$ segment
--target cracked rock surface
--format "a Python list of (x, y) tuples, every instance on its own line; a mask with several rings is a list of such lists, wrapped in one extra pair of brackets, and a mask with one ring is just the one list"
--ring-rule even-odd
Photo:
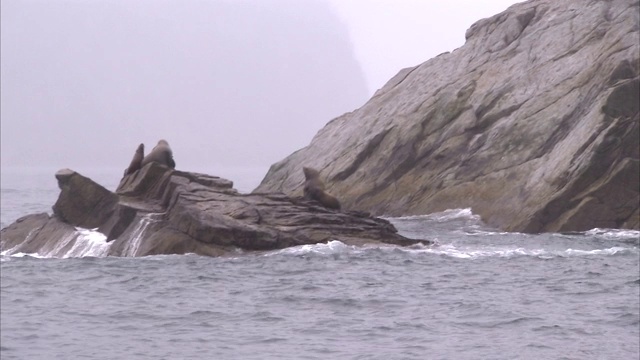
[(54, 215), (36, 214), (25, 216), (1, 231), (0, 250), (15, 249), (25, 253), (49, 253), (64, 254), (66, 249), (57, 249), (62, 241), (74, 245), (70, 238), (79, 235), (76, 227), (94, 229), (105, 235), (107, 241), (112, 242), (106, 255), (123, 256), (140, 256), (160, 254), (179, 254), (192, 253), (210, 256), (237, 254), (238, 250), (250, 251), (271, 250), (300, 245), (320, 243), (337, 240), (349, 245), (386, 244), (406, 246), (418, 243), (431, 244), (429, 240), (412, 240), (399, 235), (392, 223), (361, 212), (343, 212), (324, 208), (318, 203), (276, 193), (254, 194), (240, 194), (234, 189), (231, 181), (210, 175), (173, 170), (161, 165), (151, 163), (130, 175), (124, 177), (115, 193), (74, 171), (66, 169), (58, 171), (56, 175), (61, 192), (53, 209)]
[(345, 208), (392, 216), (424, 214), (455, 208), (470, 208), (488, 224), (509, 231), (537, 232), (556, 231), (581, 231), (594, 228), (639, 228), (640, 175), (639, 132), (640, 67), (639, 4), (638, 0), (533, 0), (513, 5), (502, 13), (475, 23), (466, 33), (466, 43), (460, 48), (399, 72), (362, 107), (333, 120), (320, 130), (309, 145), (272, 166), (256, 192), (277, 191), (295, 195), (300, 193), (303, 181), (302, 166), (314, 167), (322, 173), (328, 191), (338, 196)]

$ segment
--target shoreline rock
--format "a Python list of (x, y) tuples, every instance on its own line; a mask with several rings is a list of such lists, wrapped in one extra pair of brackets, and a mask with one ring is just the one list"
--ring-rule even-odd
[(60, 247), (72, 247), (75, 240), (69, 239), (79, 234), (77, 228), (94, 229), (103, 234), (111, 244), (106, 255), (119, 256), (136, 256), (192, 253), (209, 256), (221, 256), (241, 250), (250, 251), (274, 250), (299, 245), (322, 243), (337, 240), (349, 245), (388, 244), (405, 246), (419, 243), (432, 244), (427, 240), (412, 240), (399, 235), (391, 223), (361, 212), (341, 212), (326, 208), (316, 202), (275, 193), (255, 194), (240, 194), (234, 189), (231, 181), (210, 175), (174, 170), (152, 162), (122, 179), (116, 191), (112, 192), (77, 172), (67, 169), (59, 170), (55, 176), (62, 191), (53, 207), (53, 215), (33, 214), (21, 218), (0, 232), (0, 250), (30, 253), (51, 253), (52, 249), (64, 253)]

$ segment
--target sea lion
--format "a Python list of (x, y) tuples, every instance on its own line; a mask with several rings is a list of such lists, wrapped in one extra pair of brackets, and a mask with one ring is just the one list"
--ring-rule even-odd
[(148, 155), (144, 157), (141, 163), (141, 166), (145, 166), (147, 164), (152, 162), (156, 162), (167, 166), (175, 170), (175, 162), (173, 158), (172, 151), (167, 141), (163, 139), (161, 139)]
[(337, 198), (325, 192), (325, 185), (320, 179), (319, 171), (312, 168), (303, 167), (303, 171), (306, 179), (303, 190), (304, 196), (306, 199), (313, 200), (320, 202), (325, 207), (340, 210), (341, 206)]
[(136, 150), (136, 151), (130, 163), (129, 167), (125, 170), (124, 174), (125, 176), (133, 173), (141, 168), (142, 161), (144, 157), (144, 145), (145, 144), (141, 143)]

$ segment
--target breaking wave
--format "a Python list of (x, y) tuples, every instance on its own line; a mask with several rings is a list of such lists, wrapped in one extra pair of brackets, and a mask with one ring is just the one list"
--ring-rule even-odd
[(59, 240), (50, 238), (49, 242), (53, 242), (55, 244), (43, 251), (34, 253), (22, 251), (23, 245), (26, 241), (10, 249), (1, 252), (0, 255), (4, 256), (21, 257), (28, 256), (36, 258), (65, 258), (88, 257), (103, 257), (107, 256), (111, 243), (106, 242), (106, 236), (95, 229), (87, 229), (76, 227), (76, 231)]
[(303, 245), (293, 247), (266, 253), (265, 256), (284, 255), (294, 255), (296, 256), (312, 254), (327, 255), (352, 252), (357, 250), (357, 247), (344, 244), (340, 241), (334, 240), (326, 243)]
[(425, 215), (417, 215), (394, 217), (384, 217), (389, 220), (403, 222), (410, 221), (424, 221), (441, 223), (455, 221), (469, 221), (477, 223), (481, 223), (481, 219), (479, 215), (473, 213), (471, 208), (464, 208), (462, 209), (450, 209), (440, 212), (433, 213)]
[(542, 248), (530, 249), (519, 247), (470, 247), (458, 246), (451, 244), (429, 247), (415, 245), (417, 247), (406, 249), (401, 249), (401, 251), (440, 255), (456, 258), (467, 259), (474, 259), (488, 257), (501, 257), (506, 258), (522, 256), (536, 257), (542, 259), (547, 259), (559, 257), (600, 256), (606, 256), (626, 254), (638, 254), (638, 248), (614, 247), (602, 249), (585, 250), (571, 249), (551, 250)]
[[(640, 241), (640, 231), (632, 230), (602, 229), (597, 228), (584, 232), (537, 234), (526, 234), (496, 231), (483, 225), (479, 216), (474, 214), (470, 208), (453, 209), (427, 215), (422, 215), (388, 218), (404, 235), (415, 238), (428, 238), (435, 241), (435, 245), (427, 246), (419, 244), (404, 248), (391, 245), (352, 246), (336, 240), (325, 243), (298, 246), (264, 253), (265, 256), (323, 256), (341, 254), (365, 254), (372, 251), (382, 252), (393, 251), (416, 255), (434, 255), (460, 259), (534, 257), (542, 259), (575, 257), (614, 256), (639, 253)], [(50, 246), (44, 246), (46, 250), (31, 254), (22, 246), (31, 235), (22, 244), (0, 253), (4, 262), (9, 257), (59, 258), (94, 257), (108, 257), (111, 245), (116, 241), (106, 242), (106, 236), (95, 229), (76, 228), (75, 232), (62, 239), (49, 239)], [(141, 235), (157, 220), (158, 214), (144, 215), (130, 235), (130, 239), (122, 251), (122, 256), (133, 257), (139, 251)]]
[(570, 248), (553, 250), (542, 248), (529, 249), (521, 247), (495, 246), (468, 246), (449, 244), (428, 246), (419, 244), (408, 247), (398, 247), (390, 245), (357, 247), (348, 245), (338, 241), (331, 241), (325, 244), (303, 245), (280, 250), (267, 253), (265, 256), (290, 255), (295, 256), (349, 254), (385, 251), (398, 251), (409, 254), (422, 255), (436, 255), (462, 259), (475, 259), (489, 257), (508, 258), (521, 256), (526, 257), (536, 257), (542, 259), (597, 256), (609, 256), (631, 254), (640, 254), (639, 250), (635, 247), (631, 248), (616, 246), (608, 248), (587, 250), (574, 249)]
[(636, 240), (640, 241), (640, 231), (636, 230), (620, 229), (605, 229), (595, 228), (583, 233), (587, 236), (592, 236), (600, 239), (609, 240)]

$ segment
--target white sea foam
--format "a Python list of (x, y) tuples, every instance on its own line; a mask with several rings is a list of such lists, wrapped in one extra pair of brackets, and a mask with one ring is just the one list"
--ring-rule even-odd
[(352, 250), (356, 250), (356, 246), (349, 246), (345, 244), (340, 241), (334, 240), (326, 243), (312, 244), (302, 245), (284, 249), (267, 253), (266, 256), (277, 255), (281, 254), (294, 255), (319, 254), (325, 255), (329, 255), (339, 253), (343, 253)]
[(122, 256), (131, 257), (135, 257), (142, 243), (143, 235), (149, 226), (150, 224), (160, 221), (155, 218), (162, 215), (165, 213), (150, 213), (143, 216), (140, 220), (136, 227), (133, 231), (130, 238), (122, 252)]
[(20, 244), (17, 245), (11, 248), (4, 251), (0, 252), (0, 256), (8, 256), (13, 255), (14, 251), (16, 251), (20, 246)]
[(87, 256), (96, 257), (103, 257), (107, 255), (111, 244), (106, 241), (108, 237), (94, 229), (90, 229), (76, 228), (77, 232), (77, 237), (71, 249), (61, 257), (63, 258), (74, 257), (83, 257)]
[(566, 257), (612, 255), (628, 253), (639, 253), (638, 248), (615, 247), (602, 249), (584, 250), (567, 249), (565, 250), (529, 249), (518, 247), (461, 247), (451, 244), (437, 246), (415, 246), (407, 248), (400, 248), (404, 251), (415, 253), (424, 253), (440, 255), (456, 258), (467, 259), (474, 259), (488, 257), (504, 257), (529, 256), (543, 258)]
[(575, 256), (596, 255), (612, 255), (620, 253), (633, 252), (637, 252), (637, 248), (612, 247), (604, 249), (586, 250), (579, 250), (569, 249), (564, 252), (568, 256)]
[(417, 220), (427, 220), (441, 222), (445, 222), (455, 220), (467, 220), (480, 221), (480, 216), (473, 213), (471, 208), (463, 208), (461, 209), (450, 209), (440, 212), (433, 213), (424, 215), (417, 215), (397, 217), (387, 217), (387, 219), (400, 220), (400, 221)]
[[(70, 233), (61, 239), (55, 239), (51, 238), (46, 240), (46, 242), (38, 252), (42, 257), (47, 258), (63, 258), (66, 252), (66, 248), (72, 246), (78, 236), (78, 232), (76, 231)], [(47, 245), (51, 244), (51, 246)]]
[(509, 235), (528, 236), (532, 236), (534, 235), (515, 232), (507, 232), (493, 231), (475, 230), (475, 229), (471, 231), (465, 231), (466, 236), (467, 235), (474, 236), (488, 236), (505, 235)]
[(1, 256), (15, 256), (14, 253), (20, 253), (20, 250), (24, 243), (25, 243), (29, 242), (39, 229), (40, 228), (36, 228), (29, 231), (29, 232), (25, 239), (22, 243), (18, 244), (15, 246), (0, 253)]
[(470, 220), (479, 221), (481, 216), (473, 214), (471, 208), (465, 208), (463, 209), (452, 209), (446, 210), (442, 212), (434, 213), (427, 215), (428, 218), (440, 222), (444, 222), (454, 220), (459, 220), (461, 219), (466, 220)]
[(428, 246), (404, 248), (405, 251), (417, 253), (425, 253), (449, 256), (450, 257), (466, 259), (472, 259), (484, 257), (506, 257), (530, 255), (531, 256), (536, 256), (544, 254), (544, 250), (540, 249), (508, 248), (500, 248), (490, 247), (474, 248), (458, 247), (452, 244), (447, 244), (443, 245), (430, 247)]
[(416, 254), (431, 254), (462, 259), (475, 259), (493, 257), (509, 258), (522, 256), (535, 257), (546, 259), (561, 257), (606, 256), (629, 253), (636, 254), (640, 253), (638, 247), (615, 247), (600, 249), (585, 250), (567, 249), (559, 249), (553, 250), (541, 248), (534, 248), (499, 246), (461, 246), (453, 244), (433, 245), (416, 244), (408, 247), (399, 247), (391, 245), (372, 245), (361, 247), (347, 245), (339, 241), (331, 241), (327, 243), (303, 245), (266, 253), (267, 256), (286, 254), (291, 255), (302, 255), (315, 254), (328, 255), (340, 253), (348, 253), (365, 252), (372, 249), (388, 251), (401, 251)]
[(25, 253), (20, 251), (22, 243), (11, 249), (4, 251), (0, 254), (4, 256), (19, 257), (29, 256), (37, 258), (64, 258), (89, 256), (98, 257), (106, 256), (111, 244), (106, 242), (106, 236), (95, 229), (76, 228), (76, 231), (69, 234), (61, 239), (49, 239), (46, 243), (52, 243), (52, 247), (43, 246), (44, 249), (36, 253)]
[(27, 256), (41, 259), (46, 258), (46, 257), (36, 253), (29, 253), (17, 252), (19, 253), (11, 254), (10, 253), (10, 257), (14, 257), (19, 258)]
[(595, 228), (585, 232), (585, 235), (595, 236), (596, 237), (610, 240), (631, 239), (636, 238), (636, 239), (640, 238), (640, 231), (636, 230), (620, 229), (607, 229)]

